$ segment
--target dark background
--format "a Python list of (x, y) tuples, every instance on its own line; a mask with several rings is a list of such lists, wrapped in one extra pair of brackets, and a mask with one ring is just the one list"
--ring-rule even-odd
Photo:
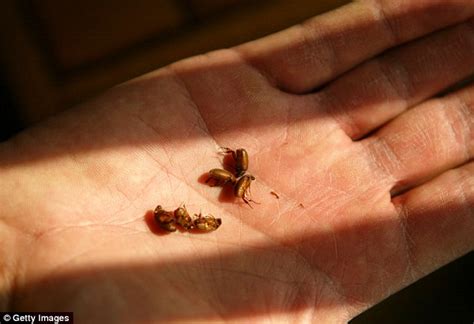
[[(266, 35), (348, 2), (344, 0), (332, 1), (327, 0), (261, 1), (237, 0), (108, 0), (104, 1), (86, 0), (65, 1), (59, 0), (1, 0), (0, 5), (0, 43), (1, 47), (0, 66), (0, 141), (5, 140), (20, 130), (64, 109), (83, 101), (111, 86), (183, 58), (215, 49), (234, 45)], [(473, 251), (387, 299), (354, 319), (350, 323), (474, 323), (474, 253)]]

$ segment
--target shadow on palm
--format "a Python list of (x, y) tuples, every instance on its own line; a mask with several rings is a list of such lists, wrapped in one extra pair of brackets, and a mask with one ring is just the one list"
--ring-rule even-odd
[[(12, 305), (15, 310), (26, 309), (30, 311), (52, 309), (75, 310), (76, 320), (91, 322), (110, 321), (112, 317), (121, 321), (194, 320), (208, 320), (214, 318), (236, 319), (304, 312), (310, 312), (314, 309), (323, 316), (325, 312), (341, 311), (341, 316), (347, 316), (341, 308), (360, 310), (361, 305), (369, 305), (392, 292), (389, 282), (405, 282), (411, 279), (406, 271), (408, 259), (403, 253), (403, 242), (392, 234), (398, 231), (399, 222), (389, 220), (382, 214), (373, 214), (346, 227), (342, 227), (333, 232), (317, 231), (308, 236), (288, 236), (287, 242), (298, 249), (288, 248), (281, 244), (259, 243), (244, 245), (225, 244), (219, 245), (203, 236), (193, 237), (195, 257), (181, 257), (177, 255), (166, 261), (155, 258), (140, 262), (129, 262), (113, 265), (92, 266), (49, 276), (39, 281), (31, 281), (16, 294), (19, 303)], [(212, 250), (211, 255), (201, 256), (201, 250)], [(165, 249), (167, 244), (157, 244), (156, 250)], [(55, 300), (51, 298), (52, 292), (62, 298)], [(437, 212), (426, 206), (427, 213)], [(460, 206), (449, 206), (455, 210)], [(388, 265), (391, 272), (385, 271)], [(384, 290), (379, 289), (382, 283)], [(228, 251), (220, 252), (228, 247)]]

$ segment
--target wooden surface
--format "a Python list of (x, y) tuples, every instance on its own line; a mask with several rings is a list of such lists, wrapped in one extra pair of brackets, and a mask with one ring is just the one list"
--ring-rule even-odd
[(99, 59), (103, 59), (117, 52), (133, 46), (137, 43), (177, 28), (186, 22), (186, 15), (181, 9), (177, 2), (170, 0), (125, 0), (103, 1), (88, 0), (76, 1), (50, 0), (33, 0), (30, 7), (25, 8), (36, 16), (39, 29), (58, 67), (64, 70), (71, 70)]
[(262, 0), (258, 1), (242, 0), (106, 0), (99, 1), (88, 0), (1, 0), (0, 5), (0, 18), (2, 22), (0, 33), (0, 43), (2, 47), (1, 62), (9, 86), (18, 104), (18, 114), (24, 126), (35, 122), (93, 96), (107, 88), (180, 59), (212, 50), (232, 46), (267, 35), (344, 4), (349, 0)]

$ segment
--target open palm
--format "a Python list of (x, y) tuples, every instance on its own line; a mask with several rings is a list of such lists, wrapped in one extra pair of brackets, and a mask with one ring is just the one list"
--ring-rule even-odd
[[(9, 310), (74, 311), (76, 319), (86, 323), (147, 322), (162, 320), (276, 320), (345, 322), (382, 299), (446, 263), (474, 249), (474, 166), (471, 162), (474, 146), (474, 86), (466, 86), (440, 98), (432, 96), (474, 73), (473, 2), (467, 1), (410, 1), (401, 6), (389, 1), (360, 1), (267, 38), (237, 47), (185, 60), (115, 88), (91, 102), (31, 128), (1, 146), (1, 205), (0, 224), (2, 248), (1, 306)], [(209, 187), (201, 181), (204, 172), (223, 165), (219, 147), (246, 148), (250, 156), (249, 173), (257, 177), (252, 186), (252, 198), (261, 203), (252, 209), (220, 187)], [(160, 232), (152, 221), (151, 212), (158, 203), (170, 211), (184, 203), (191, 213), (211, 214), (222, 219), (223, 225), (213, 233)]]

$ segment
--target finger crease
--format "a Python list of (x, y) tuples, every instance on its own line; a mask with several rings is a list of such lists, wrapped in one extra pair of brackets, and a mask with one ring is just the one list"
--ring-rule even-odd
[(387, 33), (390, 39), (392, 44), (397, 44), (401, 42), (401, 40), (398, 34), (397, 30), (385, 11), (384, 7), (379, 0), (374, 0), (369, 7), (378, 19)]
[(459, 180), (458, 182), (459, 186), (460, 196), (462, 200), (462, 204), (460, 204), (460, 206), (464, 206), (464, 210), (466, 214), (466, 215), (470, 216), (469, 219), (474, 220), (474, 210), (472, 207), (471, 199), (469, 199), (468, 190), (469, 192), (473, 191), (474, 187), (474, 186), (470, 186), (469, 183), (467, 185), (466, 182), (471, 180), (465, 180), (468, 179), (472, 179), (472, 174), (464, 169), (460, 168), (462, 169), (458, 169), (458, 174)]
[[(384, 175), (389, 177), (392, 182), (396, 182), (400, 180), (400, 179), (394, 177), (394, 169), (399, 167), (403, 165), (403, 162), (399, 156), (395, 152), (392, 147), (388, 144), (386, 139), (380, 137), (376, 137), (374, 134), (372, 141), (371, 139), (371, 144), (362, 144), (363, 148), (367, 151), (370, 159), (375, 165)], [(387, 163), (382, 161), (390, 161), (393, 167), (388, 166)], [(382, 157), (385, 156), (385, 158)]]
[[(308, 53), (309, 59), (311, 66), (324, 67), (325, 71), (323, 72), (327, 75), (324, 79), (327, 81), (327, 76), (335, 75), (337, 71), (337, 66), (343, 61), (340, 56), (339, 52), (336, 49), (331, 38), (323, 35), (317, 35), (317, 25), (311, 19), (296, 26), (301, 28), (300, 29), (304, 45), (303, 47), (305, 52)], [(317, 46), (323, 43), (326, 46)]]
[[(473, 128), (474, 120), (473, 107), (470, 107), (466, 101), (459, 97), (458, 96), (459, 110), (463, 118), (459, 118), (463, 124), (462, 130), (463, 142), (465, 150), (465, 157), (467, 162), (474, 154), (474, 132)], [(451, 122), (450, 127), (455, 131), (455, 130)]]
[(408, 280), (411, 282), (415, 280), (416, 276), (415, 277), (414, 255), (413, 251), (414, 249), (415, 243), (411, 236), (409, 232), (408, 217), (408, 212), (406, 208), (403, 203), (396, 207), (396, 213), (399, 223), (402, 237), (405, 251), (407, 264), (405, 273), (409, 276)]
[(386, 63), (390, 58), (390, 56), (386, 55), (379, 58), (375, 59), (376, 64), (388, 87), (394, 91), (398, 99), (402, 99), (404, 102), (404, 109), (406, 109), (408, 105), (407, 100), (411, 97), (412, 82), (407, 71), (406, 67), (397, 60), (390, 60), (389, 64)]

